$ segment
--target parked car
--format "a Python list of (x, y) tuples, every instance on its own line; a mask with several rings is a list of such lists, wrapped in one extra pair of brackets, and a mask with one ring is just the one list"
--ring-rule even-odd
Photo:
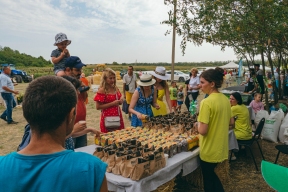
[[(186, 74), (180, 71), (174, 70), (174, 81), (184, 82), (190, 78), (189, 74)], [(171, 80), (171, 75), (171, 71), (167, 71), (167, 73), (170, 77), (168, 80)]]

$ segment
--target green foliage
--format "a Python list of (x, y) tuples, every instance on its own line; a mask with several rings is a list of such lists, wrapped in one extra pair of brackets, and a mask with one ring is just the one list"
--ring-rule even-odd
[[(251, 1), (243, 0), (202, 0), (198, 1), (190, 0), (164, 0), (164, 4), (169, 5), (176, 5), (176, 18), (172, 15), (173, 9), (168, 12), (168, 20), (161, 22), (170, 26), (176, 26), (176, 32), (182, 37), (181, 46), (182, 52), (184, 55), (187, 42), (191, 42), (198, 46), (205, 42), (220, 46), (223, 51), (226, 47), (230, 47), (234, 49), (235, 54), (245, 59), (247, 64), (251, 64), (256, 63), (254, 59), (256, 55), (261, 56), (262, 67), (267, 60), (271, 68), (276, 67), (286, 69), (287, 74), (288, 52), (288, 46), (287, 42), (288, 34), (288, 27), (287, 23), (288, 17), (288, 1), (278, 0), (255, 0)], [(277, 93), (281, 94), (281, 89), (275, 88), (275, 81), (273, 81), (273, 91), (275, 94), (275, 102), (277, 102)], [(166, 34), (171, 33), (169, 29)], [(274, 75), (273, 69), (271, 74)]]
[(12, 50), (11, 48), (7, 47), (2, 48), (0, 45), (0, 64), (7, 63), (11, 64), (15, 64), (17, 68), (21, 66), (30, 67), (40, 67), (51, 66), (52, 64), (51, 62), (46, 60), (41, 56), (40, 56), (37, 58), (31, 56), (24, 53), (21, 53), (17, 50)]

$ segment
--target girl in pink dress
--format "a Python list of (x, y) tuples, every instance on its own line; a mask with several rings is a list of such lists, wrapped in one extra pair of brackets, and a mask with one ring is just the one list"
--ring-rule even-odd
[(104, 119), (108, 116), (120, 116), (120, 127), (117, 129), (122, 129), (124, 128), (124, 124), (121, 111), (119, 105), (123, 104), (123, 100), (122, 95), (116, 85), (116, 75), (115, 73), (112, 69), (108, 68), (103, 71), (100, 84), (100, 87), (94, 98), (94, 100), (96, 103), (96, 108), (97, 110), (101, 110), (100, 125), (101, 132), (106, 133), (113, 130), (109, 129), (108, 131), (105, 126)]
[(264, 105), (261, 101), (261, 97), (263, 96), (259, 93), (255, 93), (254, 98), (254, 99), (250, 104), (250, 106), (255, 114), (257, 114), (258, 111), (263, 110), (264, 110)]
[(262, 95), (263, 94), (257, 93), (254, 94), (254, 99), (250, 104), (249, 106), (252, 108), (252, 114), (251, 121), (253, 125), (254, 123), (254, 122), (257, 112), (261, 110), (264, 110), (264, 105), (261, 101)]

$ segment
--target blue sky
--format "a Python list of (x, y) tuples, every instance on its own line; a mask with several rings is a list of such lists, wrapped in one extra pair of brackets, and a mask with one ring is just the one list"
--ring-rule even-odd
[[(164, 35), (169, 26), (160, 24), (160, 22), (168, 18), (167, 12), (171, 8), (163, 4), (164, 0), (8, 0), (0, 0), (1, 13), (0, 26), (0, 44), (2, 47), (6, 46), (36, 57), (42, 56), (46, 59), (50, 59), (50, 55), (55, 46), (53, 46), (55, 35), (60, 32), (66, 33), (68, 37), (73, 42), (68, 47), (71, 55), (79, 56), (84, 63), (111, 63), (115, 61), (119, 63), (132, 63), (136, 61), (141, 62), (171, 62), (172, 39), (172, 35)], [(175, 62), (227, 61), (237, 59), (232, 50), (228, 49), (223, 53), (218, 46), (213, 46), (209, 44), (204, 44), (200, 48), (189, 43), (185, 55), (182, 56), (180, 45), (181, 38), (176, 35), (176, 51)]]

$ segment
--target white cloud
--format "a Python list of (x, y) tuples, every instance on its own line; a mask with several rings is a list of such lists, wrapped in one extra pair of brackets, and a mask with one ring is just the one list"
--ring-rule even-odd
[[(111, 62), (116, 61), (120, 63), (125, 62), (133, 62), (137, 59), (142, 62), (158, 62), (162, 61), (169, 62), (171, 57), (171, 35), (164, 36), (165, 31), (170, 27), (159, 23), (168, 18), (168, 7), (164, 5), (163, 0), (59, 0), (0, 0), (1, 13), (0, 28), (0, 46), (7, 46), (37, 57), (41, 54), (45, 59), (50, 59), (50, 54), (53, 49), (54, 38), (57, 33), (62, 32), (66, 33), (72, 43), (68, 48), (73, 55), (78, 55), (83, 61), (90, 63)], [(235, 57), (231, 51), (223, 54), (218, 47), (207, 46), (201, 47), (196, 47), (189, 43), (185, 56), (183, 57), (179, 48), (180, 38), (177, 36), (176, 61), (188, 61), (231, 60)]]

